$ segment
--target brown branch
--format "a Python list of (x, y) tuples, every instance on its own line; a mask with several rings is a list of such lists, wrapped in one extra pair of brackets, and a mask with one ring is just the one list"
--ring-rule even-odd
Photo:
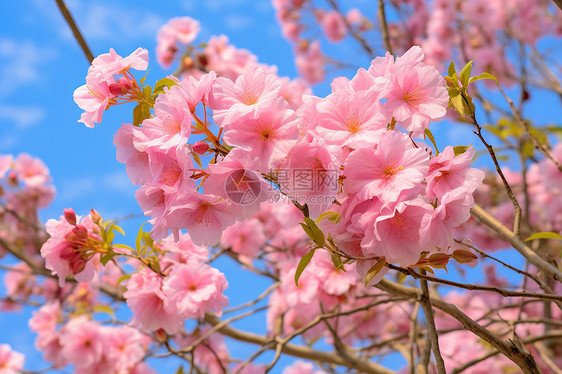
[(562, 10), (562, 0), (553, 0), (553, 2), (557, 5), (560, 10)]
[(359, 42), (365, 51), (372, 60), (375, 56), (375, 53), (373, 49), (369, 44), (360, 34), (355, 31), (347, 19), (343, 14), (339, 6), (335, 0), (327, 0), (331, 7), (342, 16), (342, 20), (348, 31), (352, 36), (355, 39)]
[(477, 218), (483, 223), (499, 234), (502, 238), (509, 242), (518, 252), (539, 269), (543, 271), (550, 276), (559, 281), (562, 282), (562, 272), (554, 266), (542, 258), (529, 247), (525, 243), (520, 237), (510, 230), (508, 228), (478, 205), (475, 205), (471, 210), (471, 214)]
[[(471, 110), (470, 116), (473, 121), (473, 123), (476, 127), (476, 131), (473, 131), (479, 138), (483, 144), (486, 148), (491, 157), (494, 164), (497, 172), (501, 179), (503, 183), (507, 193), (514, 207), (515, 213), (513, 230), (516, 236), (520, 234), (521, 218), (522, 210), (500, 166), (494, 150), (493, 148), (484, 138), (481, 131), (482, 129), (477, 120), (476, 115), (474, 110)], [(470, 102), (462, 91), (461, 93), (462, 98), (468, 107), (471, 108)]]
[(386, 49), (392, 56), (393, 52), (392, 46), (390, 40), (387, 22), (386, 18), (384, 0), (378, 0), (378, 11), (377, 16), (380, 24), (382, 37), (383, 37), (383, 41)]
[[(485, 360), (491, 357), (498, 355), (500, 352), (496, 350), (474, 359), (453, 371), (452, 374), (457, 374), (476, 364)], [(554, 339), (558, 339), (562, 338), (562, 332), (558, 331), (559, 332), (553, 332), (534, 337), (523, 339), (523, 344), (532, 344), (544, 340)]]
[[(463, 325), (465, 329), (472, 332), (494, 347), (521, 368), (524, 373), (537, 374), (541, 374), (532, 355), (510, 341), (506, 342), (478, 324), (455, 306), (434, 297), (430, 300), (434, 307), (446, 313), (454, 318)], [(375, 287), (396, 296), (400, 296), (409, 297), (418, 300), (422, 294), (421, 290), (404, 286), (397, 283), (382, 279)]]
[[(374, 362), (360, 359), (349, 361), (331, 352), (319, 351), (308, 347), (291, 344), (287, 344), (282, 347), (282, 352), (289, 355), (300, 358), (319, 361), (330, 364), (342, 366), (357, 370), (363, 373), (395, 374), (395, 372), (384, 367)], [(222, 334), (236, 340), (249, 343), (263, 346), (270, 343), (270, 339), (256, 334), (243, 331), (234, 328), (230, 326), (223, 326), (218, 330)], [(220, 324), (220, 320), (212, 314), (206, 313), (205, 320), (213, 326)]]
[(85, 56), (89, 62), (91, 64), (94, 59), (94, 56), (92, 52), (84, 38), (72, 16), (63, 0), (55, 0), (58, 7), (60, 11), (67, 23), (71, 29), (75, 38), (79, 44)]
[[(428, 331), (429, 341), (431, 342), (431, 346), (436, 362), (437, 370), (439, 374), (446, 374), (445, 366), (440, 350), (433, 312), (429, 291), (428, 284), (426, 279), (420, 279), (420, 283), (422, 292), (419, 296), (419, 302), (421, 305), (425, 314)], [(421, 275), (425, 275), (425, 271), (423, 269)]]
[(416, 279), (424, 280), (447, 285), (463, 289), (475, 291), (481, 291), (494, 292), (506, 297), (526, 297), (558, 301), (562, 301), (562, 296), (554, 294), (533, 293), (524, 291), (511, 291), (496, 287), (466, 284), (448, 280), (439, 278), (416, 272), (416, 271), (410, 268), (404, 268), (391, 264), (386, 264), (390, 269), (398, 271), (406, 275), (410, 275)]

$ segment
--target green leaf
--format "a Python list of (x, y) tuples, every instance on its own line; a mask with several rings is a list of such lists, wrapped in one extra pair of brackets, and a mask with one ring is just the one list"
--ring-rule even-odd
[(146, 221), (140, 226), (136, 239), (136, 243), (135, 241), (137, 251), (139, 251), (141, 244), (143, 236), (143, 227), (146, 222)]
[(327, 211), (323, 213), (315, 220), (319, 223), (326, 219), (336, 224), (339, 223), (339, 222), (341, 218), (341, 214), (338, 212), (331, 211)]
[(331, 252), (331, 259), (334, 265), (336, 270), (343, 269), (343, 263), (340, 256), (337, 254), (333, 252)]
[(368, 286), (369, 284), (378, 273), (383, 269), (386, 264), (386, 263), (385, 259), (381, 259), (374, 265), (369, 269), (366, 275), (365, 279), (365, 286)]
[(452, 60), (448, 68), (448, 76), (451, 77), (455, 74), (456, 74), (456, 71), (455, 66), (453, 61)]
[(461, 146), (456, 146), (453, 148), (455, 157), (460, 155), (466, 152), (466, 150), (472, 146), (473, 145), (465, 146), (459, 145)]
[(310, 262), (313, 256), (316, 249), (317, 248), (312, 248), (309, 252), (304, 255), (303, 256), (299, 262), (295, 274), (295, 278), (294, 278), (296, 286), (299, 287), (298, 282), (301, 275), (307, 266)]
[(147, 78), (148, 73), (150, 70), (149, 68), (146, 72), (144, 77), (140, 79), (140, 80), (141, 88), (142, 86), (146, 80)]
[(444, 78), (447, 84), (447, 86), (452, 88), (457, 87), (457, 86), (451, 77), (447, 76), (444, 77)]
[(93, 306), (93, 311), (97, 313), (104, 313), (108, 314), (113, 317), (114, 317), (114, 312), (112, 308), (110, 306), (106, 305), (97, 305)]
[(560, 234), (553, 232), (541, 232), (533, 234), (524, 240), (527, 242), (528, 241), (539, 239), (557, 239), (562, 240), (562, 236)]
[(148, 85), (143, 88), (143, 94), (147, 100), (152, 100), (152, 90), (151, 86)]
[(117, 280), (117, 285), (118, 285), (122, 282), (131, 278), (131, 275), (130, 274), (126, 274), (122, 276)]
[(134, 108), (133, 113), (133, 125), (137, 127), (146, 119), (150, 118), (151, 116), (150, 108), (148, 104), (144, 102), (141, 102)]
[(134, 249), (131, 247), (127, 245), (121, 244), (112, 244), (111, 247), (114, 248), (121, 248), (131, 250), (129, 251), (134, 252)]
[(493, 80), (497, 83), (499, 84), (499, 82), (497, 78), (493, 75), (489, 73), (485, 72), (477, 76), (471, 77), (468, 83), (469, 84), (470, 84), (476, 81), (485, 79), (489, 79)]
[(204, 169), (202, 162), (198, 154), (194, 152), (192, 152), (190, 153), (194, 160), (201, 168), (202, 169)]
[(125, 232), (124, 231), (120, 226), (113, 224), (112, 223), (109, 227), (109, 230), (112, 231), (116, 231), (125, 236)]
[(464, 67), (461, 71), (459, 75), (459, 79), (463, 87), (467, 87), (469, 83), (469, 81), (472, 65), (472, 61), (469, 61)]
[(452, 107), (464, 118), (465, 118), (467, 113), (466, 108), (466, 104), (459, 90), (457, 89), (449, 89), (450, 102)]
[(105, 254), (100, 258), (100, 263), (105, 266), (111, 259), (117, 255), (116, 253), (110, 252)]
[(325, 247), (325, 237), (322, 231), (317, 225), (315, 221), (307, 217), (304, 217), (305, 224), (301, 223), (301, 225), (309, 237), (320, 247)]
[(154, 93), (164, 92), (164, 87), (166, 87), (170, 88), (171, 86), (178, 85), (178, 83), (172, 79), (170, 78), (163, 78), (156, 82), (156, 83), (154, 87)]
[(183, 365), (181, 365), (177, 370), (175, 374), (185, 374), (183, 367)]
[(432, 133), (429, 129), (425, 129), (424, 131), (425, 137), (426, 135), (428, 139), (429, 138), (433, 145), (435, 149), (437, 156), (439, 153), (438, 148), (434, 137)]

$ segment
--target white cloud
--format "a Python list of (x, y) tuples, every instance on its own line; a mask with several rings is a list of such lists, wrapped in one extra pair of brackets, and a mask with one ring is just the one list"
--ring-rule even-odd
[(225, 18), (224, 22), (226, 27), (230, 30), (234, 31), (249, 27), (250, 26), (254, 23), (254, 19), (246, 16), (233, 14), (228, 14)]
[(7, 95), (23, 85), (35, 83), (41, 80), (40, 67), (57, 55), (54, 49), (40, 47), (29, 41), (19, 41), (14, 39), (4, 38), (0, 38), (0, 63), (3, 67), (0, 71), (0, 95)]
[(45, 116), (45, 112), (44, 108), (38, 107), (28, 107), (5, 105), (0, 105), (0, 122), (6, 122), (15, 126), (20, 129), (25, 129), (31, 126), (38, 124)]
[(155, 39), (157, 30), (166, 22), (161, 17), (150, 12), (138, 9), (130, 9), (114, 4), (90, 3), (80, 3), (76, 10), (76, 19), (78, 24), (86, 39), (98, 39), (109, 40), (117, 38), (121, 40), (136, 40), (146, 38), (150, 38)]
[(4, 152), (8, 151), (14, 147), (18, 142), (18, 138), (15, 135), (11, 134), (8, 134), (0, 136), (0, 149)]
[(203, 1), (203, 3), (206, 9), (213, 12), (226, 9), (227, 8), (234, 8), (244, 4), (248, 1), (246, 0), (205, 0), (207, 1)]
[(64, 181), (60, 184), (59, 192), (57, 194), (59, 197), (61, 202), (67, 203), (69, 202), (73, 202), (88, 195), (92, 193), (96, 190), (96, 185), (94, 177), (80, 177), (78, 178), (68, 179)]
[(117, 171), (103, 177), (101, 180), (104, 187), (110, 190), (123, 193), (129, 196), (134, 195), (136, 188), (131, 182), (125, 173), (126, 172)]
[[(72, 0), (67, 0), (66, 3), (69, 10), (83, 34), (87, 42), (91, 40), (137, 40), (145, 38), (155, 39), (157, 30), (166, 22), (162, 18), (150, 11), (128, 7), (117, 2), (108, 3)], [(41, 16), (48, 18), (57, 25), (60, 38), (66, 41), (75, 43), (74, 38), (68, 26), (54, 3), (41, 0), (34, 0), (34, 5), (40, 12)]]

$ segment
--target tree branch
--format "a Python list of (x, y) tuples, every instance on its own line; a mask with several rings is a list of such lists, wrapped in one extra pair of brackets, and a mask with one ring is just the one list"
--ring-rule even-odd
[[(455, 306), (434, 297), (430, 300), (433, 306), (451, 316), (461, 323), (465, 329), (470, 331), (484, 340), (494, 347), (521, 368), (524, 373), (537, 374), (541, 374), (532, 355), (524, 351), (512, 342), (507, 342), (503, 340), (478, 324), (460, 310)], [(397, 283), (382, 279), (375, 287), (396, 296), (400, 296), (409, 297), (418, 300), (422, 292), (421, 290), (404, 286)]]
[[(373, 362), (360, 359), (349, 361), (331, 352), (318, 351), (308, 347), (291, 344), (285, 344), (282, 348), (282, 352), (289, 355), (305, 359), (321, 361), (327, 363), (346, 367), (357, 370), (363, 373), (384, 374), (395, 374), (395, 372)], [(220, 333), (236, 340), (263, 346), (271, 342), (269, 339), (263, 336), (235, 329), (230, 326), (224, 326), (219, 329)], [(205, 314), (205, 321), (214, 326), (221, 323), (219, 319), (210, 313)], [(274, 349), (274, 346), (269, 349)]]
[(525, 243), (521, 238), (510, 230), (508, 228), (478, 205), (475, 205), (471, 210), (472, 215), (479, 219), (483, 223), (499, 234), (502, 238), (506, 240), (522, 255), (531, 263), (544, 272), (558, 281), (562, 282), (562, 272), (553, 265), (548, 262), (541, 257), (530, 248)]
[(75, 38), (79, 44), (85, 56), (89, 62), (91, 64), (94, 59), (94, 56), (92, 52), (75, 22), (64, 1), (62, 0), (55, 0), (58, 7), (60, 11), (67, 23), (71, 29)]

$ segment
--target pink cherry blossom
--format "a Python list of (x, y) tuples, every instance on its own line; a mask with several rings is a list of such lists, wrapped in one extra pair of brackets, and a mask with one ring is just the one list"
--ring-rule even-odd
[(341, 14), (336, 11), (330, 11), (323, 15), (321, 20), (321, 24), (323, 31), (326, 36), (328, 40), (334, 43), (341, 41), (346, 35), (347, 31), (345, 23)]
[(470, 164), (474, 154), (474, 148), (470, 147), (462, 154), (455, 156), (453, 147), (447, 146), (440, 154), (431, 159), (427, 179), (426, 195), (431, 199), (442, 196), (448, 192), (462, 186), (466, 189), (467, 193), (471, 193), (481, 186), (485, 174), (479, 169), (470, 168)]
[(248, 152), (250, 156), (258, 162), (257, 169), (266, 173), (271, 168), (275, 168), (285, 156), (298, 137), (297, 117), (293, 111), (287, 108), (288, 104), (281, 98), (274, 100), (269, 100), (263, 103), (258, 114), (255, 118), (245, 118), (230, 124), (228, 129), (224, 133), (223, 139), (230, 145), (239, 147)]
[(281, 85), (278, 77), (270, 72), (266, 71), (263, 67), (249, 66), (233, 83), (230, 79), (222, 78), (218, 78), (213, 86), (212, 95), (210, 106), (213, 110), (213, 117), (216, 123), (222, 126), (226, 126), (244, 116), (254, 112), (256, 106), (265, 101), (277, 99)]
[(367, 199), (378, 195), (385, 201), (395, 201), (402, 191), (415, 189), (423, 179), (429, 168), (429, 155), (420, 148), (414, 148), (410, 140), (405, 134), (394, 131), (388, 131), (383, 134), (376, 149), (359, 149), (351, 153), (346, 160), (344, 173), (346, 177), (344, 186), (349, 193), (357, 193), (360, 198)]
[(165, 227), (172, 230), (176, 230), (187, 228), (194, 244), (199, 245), (215, 245), (220, 239), (223, 230), (235, 222), (235, 218), (231, 208), (227, 203), (224, 198), (214, 195), (205, 195), (197, 193), (193, 193), (178, 200), (170, 209), (165, 219), (166, 220)]
[(100, 329), (98, 324), (90, 320), (85, 316), (80, 316), (73, 319), (64, 326), (61, 337), (63, 343), (62, 354), (66, 359), (78, 368), (88, 368), (93, 366), (100, 361), (103, 353), (104, 346)]
[(431, 121), (439, 121), (445, 116), (447, 107), (449, 100), (444, 79), (433, 66), (416, 66), (409, 68), (404, 68), (397, 70), (388, 86), (391, 91), (386, 95), (387, 101), (383, 106), (383, 110), (390, 116), (393, 116), (401, 127), (410, 132), (417, 137), (422, 136), (424, 131), (429, 125)]
[(46, 261), (46, 268), (50, 270), (59, 277), (59, 286), (64, 286), (66, 276), (73, 274), (76, 280), (83, 282), (87, 282), (93, 279), (97, 271), (99, 264), (99, 256), (97, 253), (101, 248), (102, 240), (100, 236), (100, 229), (92, 220), (91, 216), (89, 215), (82, 219), (78, 218), (77, 223), (73, 225), (66, 221), (65, 216), (61, 216), (59, 220), (50, 219), (46, 224), (47, 233), (51, 236), (41, 248), (41, 255)]
[(323, 63), (324, 63), (324, 56), (320, 49), (320, 45), (318, 41), (314, 41), (305, 50), (297, 49), (295, 61), (297, 69), (301, 77), (307, 81), (311, 85), (318, 83), (324, 79), (325, 71)]
[(219, 315), (222, 313), (222, 309), (228, 305), (228, 298), (222, 294), (228, 285), (224, 275), (217, 270), (205, 264), (179, 264), (173, 267), (171, 272), (164, 280), (162, 289), (167, 296), (165, 301), (164, 308), (185, 318), (203, 318), (206, 311), (212, 311)]
[(20, 373), (23, 368), (24, 360), (24, 355), (18, 352), (12, 350), (8, 344), (0, 344), (0, 374), (16, 374)]
[(160, 276), (145, 268), (139, 272), (132, 275), (127, 284), (127, 290), (124, 294), (127, 304), (134, 315), (132, 323), (136, 325), (142, 325), (143, 329), (150, 330), (156, 330), (161, 328), (170, 334), (174, 334), (182, 328), (185, 319), (176, 313), (168, 311), (165, 304), (168, 297), (162, 290), (162, 280)]
[(380, 114), (380, 107), (376, 93), (372, 91), (358, 92), (354, 92), (346, 89), (334, 93), (319, 102), (316, 106), (318, 113), (316, 132), (325, 139), (327, 144), (333, 144), (341, 146), (349, 146), (353, 148), (357, 148), (378, 142), (382, 133), (386, 128), (387, 122), (385, 117)]
[(378, 256), (385, 257), (387, 262), (398, 263), (400, 266), (407, 267), (416, 263), (420, 255), (422, 250), (426, 249), (426, 243), (422, 242), (423, 234), (420, 230), (421, 223), (425, 216), (432, 213), (433, 209), (431, 205), (424, 202), (420, 197), (411, 201), (398, 203), (394, 206), (391, 205), (384, 208), (374, 222), (374, 230), (365, 232), (365, 236), (361, 243), (365, 255)]

